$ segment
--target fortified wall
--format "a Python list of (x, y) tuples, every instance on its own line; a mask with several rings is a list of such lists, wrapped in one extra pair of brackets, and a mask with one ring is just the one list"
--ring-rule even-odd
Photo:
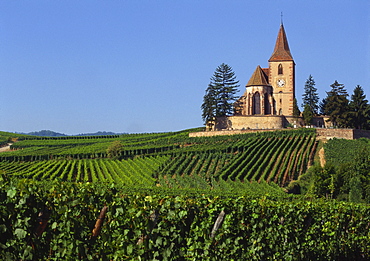
[[(274, 129), (282, 129), (290, 126), (295, 128), (304, 127), (304, 122), (303, 117), (299, 117), (278, 115), (256, 115), (248, 116), (236, 115), (234, 116), (222, 117), (218, 117), (216, 125), (214, 128), (218, 131), (231, 130), (240, 130), (251, 129), (255, 130)], [(330, 122), (328, 122), (328, 117), (322, 116), (313, 117), (313, 126), (321, 128), (327, 128), (332, 126)]]
[[(366, 138), (370, 138), (370, 130), (345, 129), (341, 129), (321, 128), (316, 128), (316, 134), (318, 139), (326, 139), (339, 138), (353, 140), (351, 139)], [(211, 131), (197, 132), (189, 133), (189, 137), (204, 137), (211, 136), (228, 135), (243, 134), (261, 132), (281, 130), (288, 130), (286, 129), (247, 129), (243, 130), (231, 130)]]

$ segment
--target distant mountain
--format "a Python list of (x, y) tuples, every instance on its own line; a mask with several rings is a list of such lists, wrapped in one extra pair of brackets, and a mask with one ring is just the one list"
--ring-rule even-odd
[(68, 135), (61, 133), (56, 132), (49, 130), (40, 130), (42, 131), (38, 131), (27, 133), (22, 133), (34, 136), (40, 136), (53, 137), (72, 136), (95, 136), (112, 135), (119, 135), (120, 133), (109, 132), (103, 131), (99, 131), (95, 133), (86, 133), (75, 135)]

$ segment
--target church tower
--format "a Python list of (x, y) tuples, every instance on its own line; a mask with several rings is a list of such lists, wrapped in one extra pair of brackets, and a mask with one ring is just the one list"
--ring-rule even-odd
[(295, 94), (295, 63), (291, 54), (288, 43), (283, 24), (281, 24), (278, 34), (274, 50), (272, 55), (269, 60), (269, 76), (268, 74), (269, 84), (273, 88), (275, 108), (275, 113), (278, 115), (293, 116), (293, 106)]

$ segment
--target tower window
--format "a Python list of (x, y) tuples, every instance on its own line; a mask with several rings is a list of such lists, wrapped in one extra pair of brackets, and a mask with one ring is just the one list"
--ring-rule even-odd
[(282, 64), (279, 64), (278, 67), (278, 74), (281, 75), (283, 74), (283, 68)]

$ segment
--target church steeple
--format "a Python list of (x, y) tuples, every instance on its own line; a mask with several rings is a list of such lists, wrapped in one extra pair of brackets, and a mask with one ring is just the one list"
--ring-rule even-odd
[(286, 35), (283, 24), (281, 23), (278, 35), (273, 53), (269, 60), (269, 62), (276, 61), (293, 61), (293, 58), (290, 52), (290, 51)]

